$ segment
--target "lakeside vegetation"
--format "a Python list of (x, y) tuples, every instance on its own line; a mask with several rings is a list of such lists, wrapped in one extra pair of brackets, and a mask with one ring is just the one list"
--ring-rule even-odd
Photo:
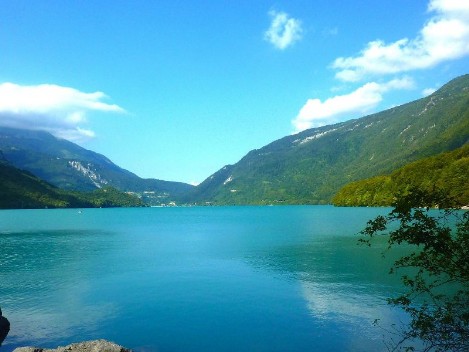
[(417, 188), (427, 192), (444, 192), (461, 205), (469, 205), (469, 143), (462, 147), (450, 152), (443, 153), (411, 163), (399, 169), (388, 175), (382, 175), (351, 183), (343, 187), (334, 197), (332, 201), (335, 206), (390, 206), (394, 201), (395, 194), (406, 194), (412, 189)]

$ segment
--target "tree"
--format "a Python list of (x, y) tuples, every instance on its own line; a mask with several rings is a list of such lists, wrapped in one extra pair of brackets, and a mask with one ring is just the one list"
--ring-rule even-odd
[[(407, 193), (399, 195), (393, 205), (393, 209), (387, 216), (380, 216), (368, 222), (366, 227), (361, 233), (364, 237), (361, 242), (371, 245), (373, 236), (384, 234), (388, 236), (388, 249), (397, 246), (406, 246), (411, 252), (396, 260), (391, 268), (390, 273), (400, 273), (405, 292), (397, 297), (388, 299), (389, 304), (402, 308), (410, 317), (410, 323), (398, 329), (398, 338), (387, 342), (391, 350), (415, 351), (418, 347), (424, 351), (469, 351), (469, 211), (460, 210), (461, 206), (441, 192), (430, 192), (413, 189)], [(423, 348), (414, 346), (422, 343)]]

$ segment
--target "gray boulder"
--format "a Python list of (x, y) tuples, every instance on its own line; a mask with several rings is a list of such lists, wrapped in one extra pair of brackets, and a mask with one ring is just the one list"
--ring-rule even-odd
[(55, 349), (46, 349), (34, 347), (21, 347), (17, 348), (12, 352), (131, 352), (131, 350), (123, 347), (114, 343), (104, 340), (92, 340), (94, 341), (89, 341), (71, 344), (67, 346), (63, 347), (59, 347)]

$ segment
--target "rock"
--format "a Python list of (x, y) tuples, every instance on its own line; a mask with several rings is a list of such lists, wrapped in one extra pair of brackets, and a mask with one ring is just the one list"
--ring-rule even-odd
[(8, 319), (3, 316), (2, 317), (2, 312), (0, 308), (0, 345), (1, 347), (2, 343), (8, 334), (8, 333), (10, 329), (10, 324), (8, 320)]
[(131, 352), (131, 350), (123, 347), (114, 343), (102, 339), (100, 340), (96, 340), (77, 343), (71, 344), (67, 346), (63, 347), (59, 347), (55, 349), (46, 349), (34, 347), (21, 347), (17, 348), (12, 352)]

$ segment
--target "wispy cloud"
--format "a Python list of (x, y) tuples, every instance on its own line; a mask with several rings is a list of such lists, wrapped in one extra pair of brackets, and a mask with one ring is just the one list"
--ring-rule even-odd
[(301, 109), (296, 117), (292, 122), (295, 128), (295, 132), (336, 122), (338, 118), (346, 114), (355, 113), (364, 113), (368, 112), (379, 104), (383, 99), (383, 94), (394, 89), (411, 89), (414, 85), (413, 80), (408, 77), (398, 79), (394, 79), (382, 84), (374, 82), (367, 83), (352, 92), (348, 94), (335, 96), (322, 101), (319, 99), (309, 99)]
[(287, 48), (297, 41), (301, 39), (302, 29), (301, 22), (297, 19), (291, 18), (287, 13), (283, 12), (272, 11), (268, 12), (272, 19), (270, 27), (264, 34), (264, 39), (268, 41), (278, 49), (283, 50)]
[(106, 112), (121, 113), (125, 110), (117, 105), (103, 102), (107, 97), (103, 92), (85, 93), (72, 88), (49, 84), (44, 84), (32, 86), (23, 86), (8, 82), (0, 84), (0, 126), (40, 130), (45, 130), (59, 137), (75, 141), (82, 140), (94, 137), (94, 132), (83, 127), (87, 121), (87, 113), (92, 112)]
[(338, 79), (350, 82), (358, 81), (369, 76), (407, 72), (413, 70), (429, 68), (446, 61), (460, 58), (469, 54), (469, 1), (455, 0), (430, 0), (427, 10), (434, 15), (422, 28), (417, 36), (413, 39), (404, 38), (388, 44), (380, 40), (376, 40), (368, 43), (358, 56), (350, 57), (339, 57), (333, 62), (332, 67), (339, 70), (336, 75)]

